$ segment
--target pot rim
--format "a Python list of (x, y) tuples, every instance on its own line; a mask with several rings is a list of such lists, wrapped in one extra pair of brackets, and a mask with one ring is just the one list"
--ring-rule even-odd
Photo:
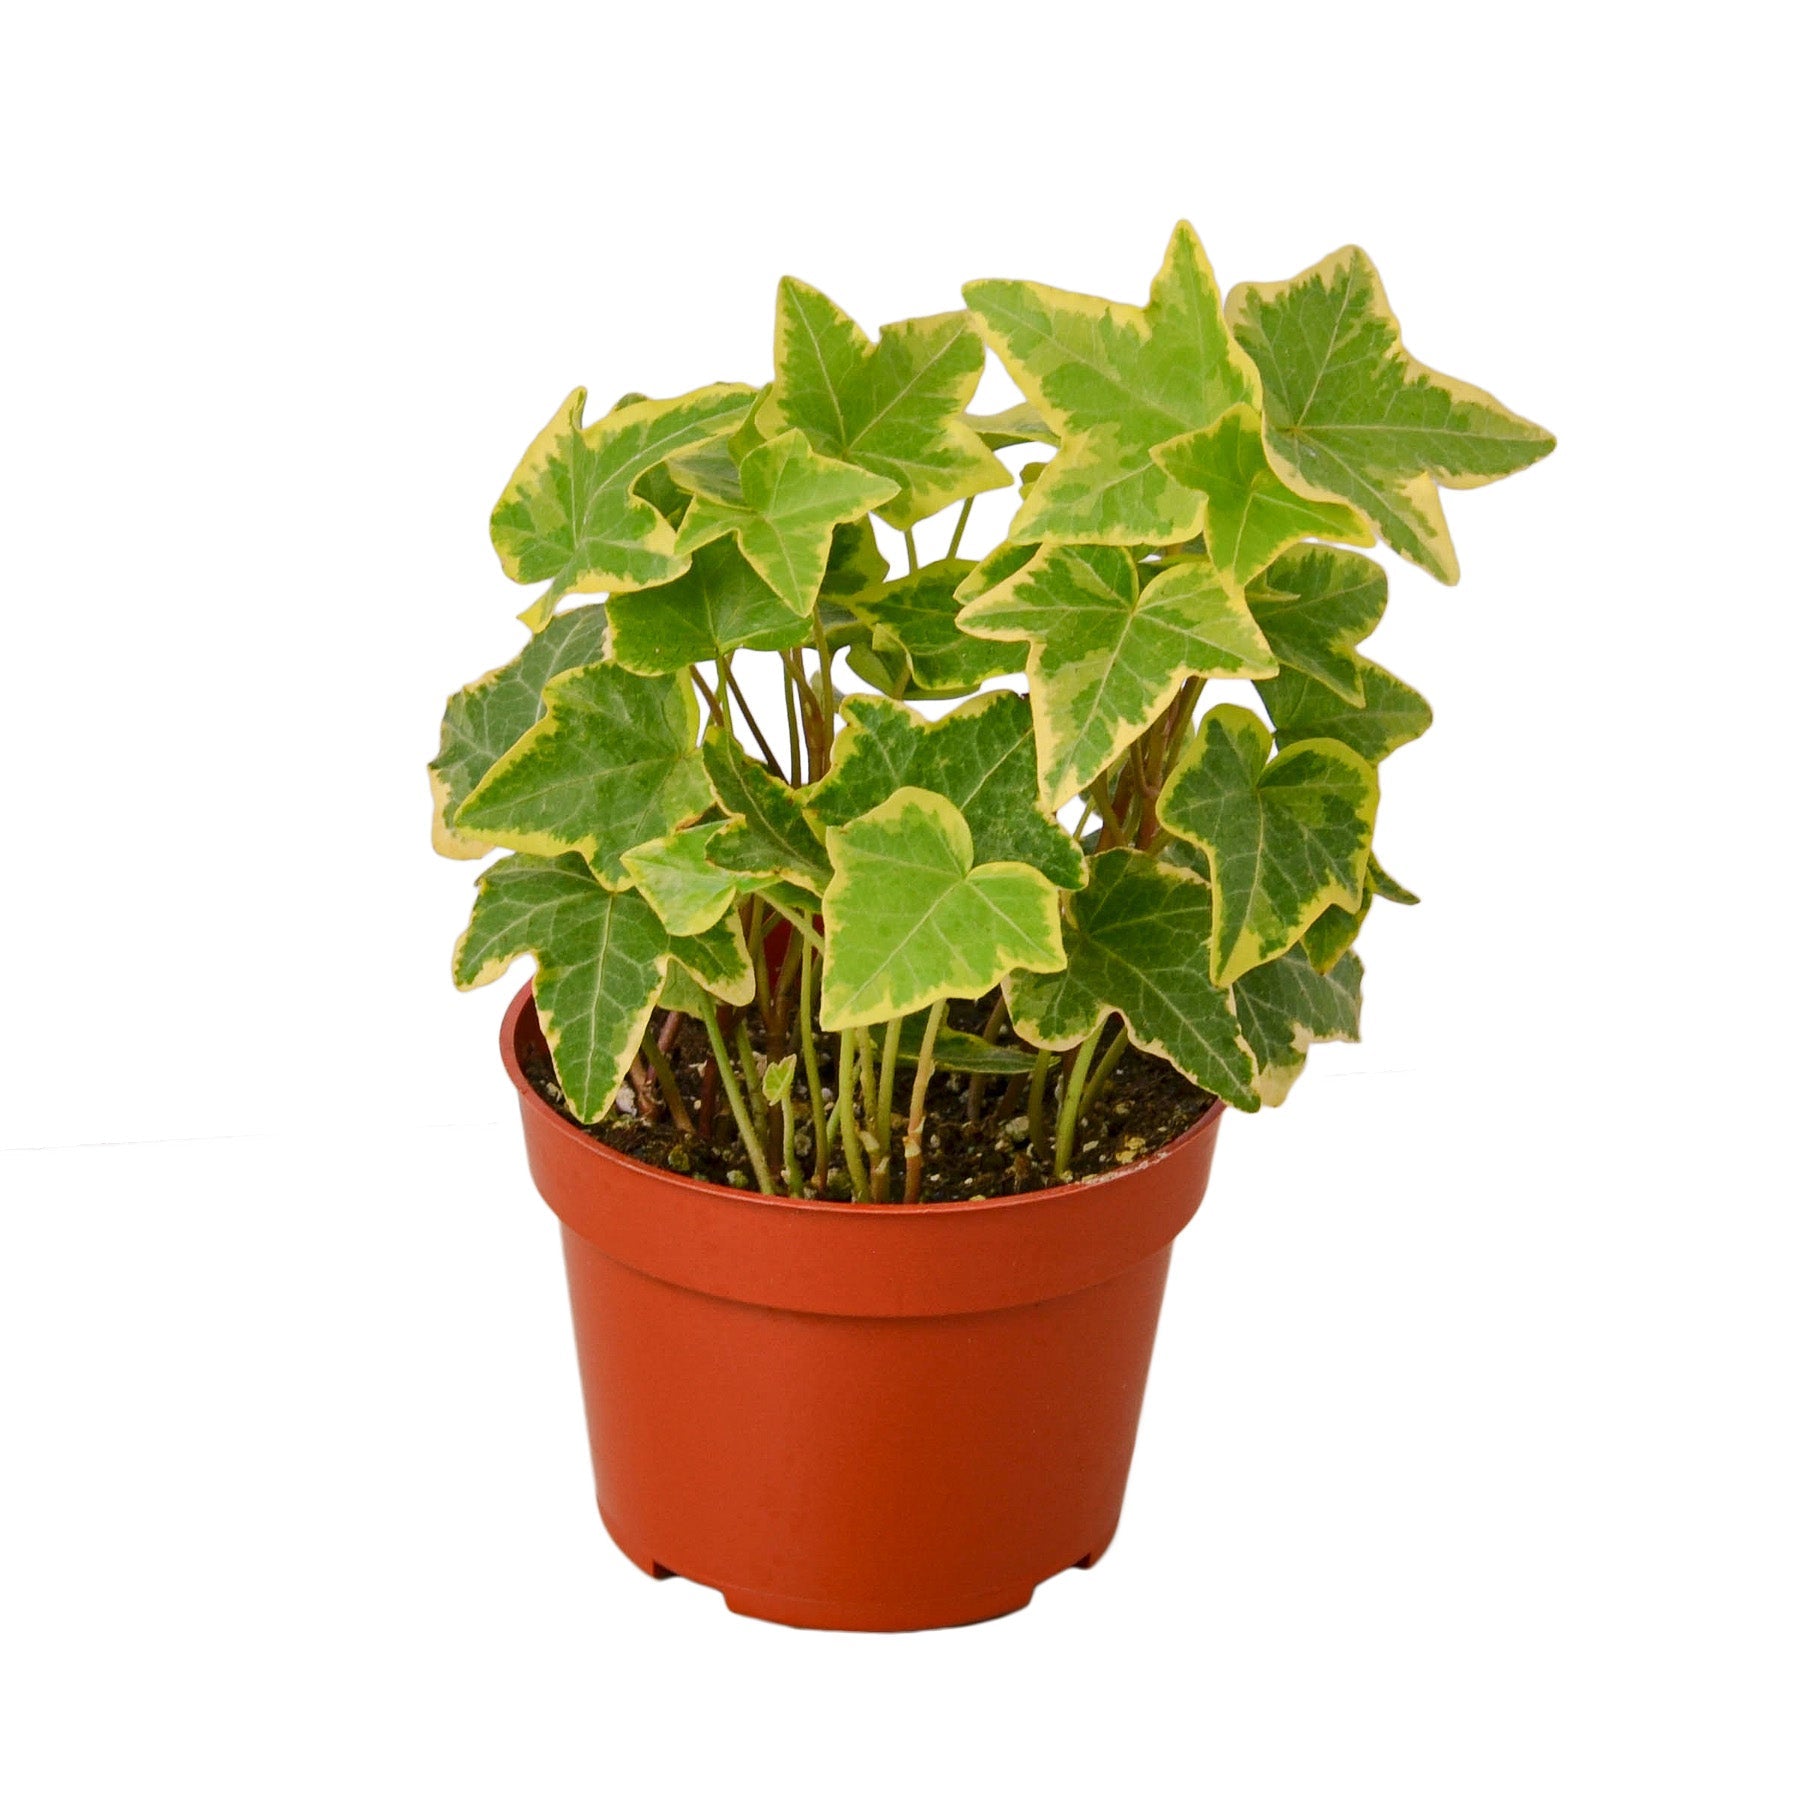
[(559, 1135), (604, 1160), (628, 1169), (638, 1176), (675, 1189), (714, 1198), (724, 1197), (778, 1212), (861, 1218), (884, 1217), (920, 1219), (982, 1214), (1025, 1207), (1139, 1177), (1177, 1153), (1189, 1141), (1214, 1126), (1226, 1103), (1214, 1094), (1188, 1128), (1133, 1162), (1074, 1182), (1061, 1183), (1013, 1195), (987, 1196), (977, 1199), (877, 1205), (770, 1194), (697, 1179), (624, 1154), (572, 1121), (540, 1094), (523, 1069), (517, 1042), (528, 1007), (536, 1024), (534, 982), (528, 979), (505, 1009), (500, 1034), (500, 1049), (505, 1068), (523, 1103)]

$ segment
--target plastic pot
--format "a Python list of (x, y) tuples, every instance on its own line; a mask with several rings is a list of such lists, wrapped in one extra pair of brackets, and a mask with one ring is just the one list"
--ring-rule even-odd
[(1222, 1109), (1217, 1102), (1168, 1147), (1110, 1175), (1016, 1197), (905, 1207), (792, 1201), (695, 1181), (624, 1157), (573, 1125), (534, 1090), (521, 1066), (543, 1043), (528, 987), (505, 1015), (501, 1053), (519, 1096), (533, 1181), (560, 1220), (601, 1519), (624, 1554), (652, 1576), (679, 1575), (720, 1590), (732, 1611), (798, 1626), (893, 1631), (976, 1622), (1024, 1607), (1041, 1580), (1100, 1558), (1119, 1519), (1173, 1239), (1202, 1202)]

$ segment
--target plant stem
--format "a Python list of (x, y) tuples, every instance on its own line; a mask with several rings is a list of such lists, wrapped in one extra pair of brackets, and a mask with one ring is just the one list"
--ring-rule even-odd
[(746, 938), (753, 969), (755, 984), (755, 1003), (764, 1028), (765, 1038), (772, 1045), (774, 1034), (774, 1015), (769, 992), (766, 957), (763, 942), (767, 921), (767, 910), (761, 896), (754, 896), (751, 902)]
[(784, 702), (788, 732), (791, 774), (789, 783), (796, 786), (800, 785), (804, 777), (801, 748), (800, 730), (796, 706), (796, 687), (792, 671), (785, 653), (780, 659), (782, 664)]
[(1090, 1114), (1099, 1101), (1124, 1052), (1129, 1045), (1129, 1034), (1121, 1018), (1118, 1030), (1094, 1071), (1080, 1100), (1080, 1111), (1083, 1116)]
[(790, 786), (799, 785), (797, 763), (794, 775), (789, 775), (770, 746), (731, 670), (731, 660), (728, 655), (721, 664), (725, 681), (743, 716), (770, 770)]
[(856, 1027), (855, 1039), (858, 1055), (856, 1065), (860, 1080), (862, 1110), (865, 1123), (872, 1132), (877, 1106), (877, 1086), (876, 1067), (871, 1035), (867, 1027)]
[(1057, 1125), (1056, 1150), (1053, 1171), (1058, 1179), (1067, 1177), (1076, 1127), (1081, 1110), (1080, 1102), (1085, 1093), (1088, 1072), (1106, 1021), (1104, 1016), (1081, 1043), (1072, 1068), (1065, 1079)]
[(776, 1061), (786, 1055), (792, 1026), (792, 1016), (796, 977), (798, 973), (800, 956), (805, 940), (801, 933), (790, 929), (788, 942), (776, 984), (775, 999), (775, 1029), (768, 1051), (769, 1060)]
[(876, 1199), (884, 1203), (890, 1195), (893, 1094), (897, 1067), (901, 1019), (896, 1017), (888, 1022), (884, 1037), (880, 1068), (877, 1115), (873, 1126), (878, 1146), (878, 1160), (875, 1167), (873, 1184)]
[(802, 1176), (795, 1152), (795, 1124), (791, 1089), (781, 1096), (783, 1171), (790, 1197), (799, 1198), (802, 1190)]
[(1112, 848), (1121, 841), (1123, 834), (1119, 821), (1108, 798), (1106, 781), (1104, 775), (1098, 778), (1086, 797), (1089, 805), (1098, 813), (1102, 821), (1101, 849)]
[(832, 657), (822, 616), (815, 605), (812, 617), (814, 646), (820, 662), (820, 733), (812, 774), (816, 782), (830, 769), (832, 738), (831, 721), (837, 711), (831, 671)]
[[(965, 1118), (970, 1125), (977, 1123), (988, 1080), (984, 1074), (971, 1074)], [(983, 1040), (991, 1045), (996, 1042), (1006, 1011), (1004, 995), (998, 993), (982, 1032)]]
[(1028, 1114), (1033, 1152), (1040, 1161), (1048, 1161), (1052, 1153), (1052, 1144), (1044, 1113), (1045, 1090), (1053, 1060), (1052, 1051), (1040, 1049), (1030, 1077), (1028, 1093)]
[(815, 1153), (814, 1189), (821, 1199), (825, 1194), (828, 1169), (829, 1146), (818, 1056), (813, 1027), (815, 961), (812, 946), (796, 932), (796, 938), (801, 944), (801, 990), (799, 1023), (802, 1063), (805, 1070), (814, 1129)]
[(729, 733), (729, 725), (722, 712), (717, 694), (709, 687), (704, 678), (699, 672), (697, 665), (690, 665), (688, 671), (690, 677), (706, 701), (713, 723)]
[(735, 1036), (742, 1077), (748, 1093), (752, 1117), (765, 1148), (769, 1141), (769, 1119), (768, 1104), (763, 1094), (755, 1053), (749, 1034), (746, 1012), (739, 1010), (735, 1023)]
[(974, 496), (970, 495), (964, 501), (946, 552), (946, 560), (955, 559), (972, 510)]
[(857, 1125), (854, 1096), (858, 1058), (856, 1035), (847, 1030), (839, 1034), (838, 1100), (836, 1109), (842, 1114), (841, 1133), (854, 1201), (869, 1202), (871, 1195)]
[(732, 1069), (730, 1056), (718, 1018), (716, 1005), (711, 996), (700, 989), (702, 1008), (701, 1017), (707, 1033), (719, 1079), (762, 1192), (771, 1195), (774, 1189), (763, 1147)]
[(645, 1120), (653, 1120), (659, 1117), (663, 1109), (662, 1103), (656, 1092), (655, 1085), (650, 1070), (646, 1068), (643, 1057), (635, 1057), (628, 1072), (628, 1082), (635, 1095), (640, 1114)]
[(912, 528), (908, 527), (904, 530), (903, 535), (908, 558), (908, 573), (916, 573), (919, 566), (917, 551)]
[(695, 1128), (677, 1084), (673, 1069), (654, 1031), (647, 1031), (643, 1039), (642, 1052), (655, 1076), (673, 1122), (683, 1135), (690, 1137), (695, 1136)]
[(919, 1202), (922, 1182), (922, 1139), (936, 1038), (947, 1008), (947, 1000), (941, 999), (930, 1008), (925, 1025), (912, 1091), (905, 1142), (905, 1203), (911, 1204)]

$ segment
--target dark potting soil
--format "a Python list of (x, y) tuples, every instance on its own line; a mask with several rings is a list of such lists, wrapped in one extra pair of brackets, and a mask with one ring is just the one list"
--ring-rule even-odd
[[(975, 1123), (968, 1121), (970, 1075), (939, 1071), (932, 1080), (925, 1133), (923, 1200), (941, 1202), (1024, 1193), (1056, 1184), (1048, 1155), (1040, 1159), (1032, 1149), (1023, 1091), (1009, 1107), (1007, 1078), (988, 1076)], [(1105, 1091), (1077, 1131), (1068, 1181), (1112, 1171), (1162, 1147), (1194, 1122), (1212, 1098), (1168, 1064), (1131, 1047), (1121, 1057)], [(549, 1056), (540, 1053), (525, 1060), (525, 1073), (541, 1095), (580, 1128), (627, 1156), (698, 1179), (754, 1189), (755, 1181), (722, 1092), (715, 1096), (710, 1135), (687, 1136), (662, 1117), (649, 1118), (615, 1105), (599, 1122), (582, 1126), (568, 1111)], [(702, 1069), (708, 1055), (707, 1037), (698, 1022), (686, 1018), (667, 1054), (693, 1121), (703, 1119)], [(902, 1144), (914, 1070), (902, 1063), (895, 1085), (892, 1198), (898, 1199), (903, 1179)], [(802, 1062), (795, 1081), (796, 1152), (803, 1174), (812, 1174), (814, 1144)], [(951, 1003), (947, 1023), (979, 1034), (991, 1002)], [(825, 1035), (818, 1044), (827, 1112), (836, 1091), (836, 1035)], [(829, 1199), (851, 1198), (840, 1151), (835, 1157)], [(1056, 1075), (1053, 1071), (1045, 1113), (1053, 1135)], [(759, 1054), (764, 1044), (760, 1021), (752, 1010), (749, 1030)], [(1001, 1042), (1017, 1042), (1003, 1026)], [(627, 1086), (627, 1105), (637, 1099)]]

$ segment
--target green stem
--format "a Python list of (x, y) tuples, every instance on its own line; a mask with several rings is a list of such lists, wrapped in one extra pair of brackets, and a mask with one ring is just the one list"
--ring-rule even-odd
[(972, 509), (974, 496), (970, 495), (964, 501), (946, 552), (946, 561), (956, 558)]
[(1033, 1151), (1040, 1161), (1049, 1161), (1052, 1150), (1052, 1144), (1044, 1113), (1045, 1090), (1053, 1060), (1052, 1051), (1040, 1048), (1031, 1074), (1028, 1092), (1028, 1114)]
[(904, 530), (903, 535), (908, 558), (908, 573), (916, 573), (919, 565), (913, 530), (909, 527)]
[(743, 1080), (748, 1091), (751, 1112), (761, 1140), (766, 1147), (769, 1140), (769, 1116), (767, 1102), (763, 1094), (754, 1050), (748, 1030), (746, 1015), (741, 1009), (736, 1016), (735, 1035)]
[(818, 1056), (813, 1027), (814, 988), (816, 967), (812, 946), (800, 937), (802, 948), (800, 1022), (801, 1055), (806, 1076), (814, 1128), (815, 1154), (814, 1189), (822, 1199), (826, 1190), (829, 1150), (826, 1115), (823, 1100)]
[(732, 1068), (731, 1058), (718, 1020), (716, 1005), (712, 997), (700, 989), (701, 1015), (711, 1047), (720, 1085), (724, 1088), (729, 1106), (748, 1155), (760, 1189), (764, 1194), (772, 1194), (774, 1189), (763, 1147)]
[(770, 770), (790, 786), (799, 786), (797, 763), (793, 775), (788, 774), (761, 729), (731, 669), (731, 660), (728, 654), (722, 664), (724, 678), (730, 693), (735, 700)]
[[(750, 916), (745, 934), (752, 964), (755, 984), (755, 1003), (762, 1022), (766, 1041), (772, 1041), (774, 1034), (774, 1018), (768, 983), (764, 938), (768, 925), (768, 911), (761, 896), (754, 896), (750, 906)], [(745, 1079), (751, 1079), (747, 1070)]]
[(1070, 1164), (1076, 1127), (1081, 1110), (1080, 1102), (1085, 1093), (1088, 1074), (1105, 1022), (1104, 1016), (1081, 1043), (1072, 1069), (1066, 1078), (1058, 1117), (1054, 1173), (1058, 1179), (1066, 1177)]
[(713, 723), (729, 733), (729, 725), (722, 713), (718, 697), (699, 672), (697, 665), (690, 665), (688, 671), (690, 677), (705, 699)]
[(841, 1115), (841, 1133), (854, 1201), (868, 1202), (871, 1196), (857, 1124), (854, 1099), (858, 1062), (857, 1035), (847, 1030), (839, 1034), (838, 1098), (835, 1111)]
[(832, 657), (822, 616), (815, 606), (812, 616), (814, 646), (820, 662), (820, 742), (815, 754), (812, 776), (816, 782), (828, 771), (831, 759), (832, 731), (831, 721), (835, 715), (836, 703), (832, 675)]
[(676, 1081), (672, 1067), (658, 1040), (654, 1030), (646, 1030), (642, 1044), (642, 1052), (654, 1075), (669, 1110), (672, 1121), (684, 1136), (695, 1136), (695, 1129)]
[(799, 1198), (802, 1191), (802, 1175), (795, 1153), (795, 1130), (794, 1111), (790, 1087), (789, 1092), (783, 1094), (780, 1101), (782, 1117), (782, 1150), (784, 1174), (790, 1197)]
[[(968, 1124), (973, 1125), (978, 1121), (989, 1077), (977, 1073), (971, 1075), (965, 1116)], [(996, 1042), (1006, 1014), (1004, 994), (998, 994), (983, 1029), (982, 1038), (990, 1045)]]
[(862, 1110), (865, 1123), (872, 1133), (877, 1105), (877, 1086), (876, 1065), (871, 1035), (867, 1027), (856, 1027), (855, 1040), (858, 1054), (856, 1065), (860, 1081)]
[(922, 1183), (922, 1139), (936, 1038), (947, 1008), (947, 1000), (941, 999), (932, 1006), (926, 1020), (912, 1092), (905, 1142), (905, 1203), (912, 1204), (919, 1202)]
[(785, 655), (780, 658), (783, 672), (783, 692), (788, 734), (792, 785), (799, 786), (804, 776), (801, 748), (801, 737), (797, 709), (796, 688), (792, 670)]
[(884, 1202), (889, 1198), (891, 1178), (891, 1149), (893, 1100), (902, 1019), (896, 1017), (887, 1023), (881, 1058), (876, 1120), (873, 1127), (878, 1146), (878, 1160), (874, 1174), (875, 1199)]
[(1084, 1116), (1090, 1114), (1099, 1101), (1124, 1052), (1129, 1046), (1129, 1034), (1121, 1019), (1120, 1026), (1094, 1071), (1080, 1100), (1080, 1113)]

